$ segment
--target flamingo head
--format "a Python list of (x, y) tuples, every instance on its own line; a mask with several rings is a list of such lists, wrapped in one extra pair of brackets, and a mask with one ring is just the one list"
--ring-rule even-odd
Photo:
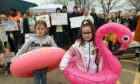
[(132, 32), (129, 30), (130, 29), (122, 25), (118, 24), (118, 31), (115, 31), (118, 33), (116, 33), (119, 44), (120, 42), (120, 46), (119, 50), (123, 50), (122, 51), (127, 49), (132, 40)]
[(129, 45), (132, 40), (132, 33), (129, 28), (125, 27), (125, 26), (118, 23), (113, 22), (109, 22), (111, 23), (108, 23), (102, 26), (96, 31), (95, 38), (95, 43), (98, 48), (101, 48), (103, 45), (104, 44), (100, 42), (103, 41), (104, 36), (109, 33), (113, 33), (116, 34), (117, 39), (120, 45), (119, 49), (117, 50), (122, 51), (123, 51), (127, 49)]

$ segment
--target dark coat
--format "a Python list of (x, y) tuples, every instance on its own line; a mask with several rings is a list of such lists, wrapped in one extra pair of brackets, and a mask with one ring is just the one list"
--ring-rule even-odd
[(4, 53), (4, 47), (2, 41), (0, 39), (0, 53)]
[[(28, 23), (28, 18), (24, 18), (23, 21), (23, 32), (26, 33), (30, 33), (29, 22)], [(36, 20), (34, 16), (35, 22)]]

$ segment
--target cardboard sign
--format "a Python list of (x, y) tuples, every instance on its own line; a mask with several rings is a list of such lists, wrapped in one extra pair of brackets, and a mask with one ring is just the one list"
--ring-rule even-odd
[(18, 28), (17, 21), (2, 21), (2, 26), (3, 24), (4, 31), (18, 31)]
[(76, 28), (80, 27), (82, 22), (85, 18), (85, 16), (77, 16), (79, 17), (74, 17), (70, 18), (71, 28)]
[(42, 20), (46, 22), (48, 28), (49, 27), (51, 26), (50, 23), (49, 15), (42, 15), (40, 16), (36, 16), (36, 20), (39, 21), (37, 20)]
[(67, 25), (68, 23), (67, 17), (67, 13), (51, 13), (51, 21), (52, 25)]

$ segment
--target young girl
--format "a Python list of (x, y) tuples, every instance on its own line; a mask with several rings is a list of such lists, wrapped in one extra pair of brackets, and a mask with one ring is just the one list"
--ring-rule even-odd
[(15, 54), (11, 52), (11, 49), (7, 48), (6, 47), (4, 54), (4, 59), (3, 59), (5, 67), (4, 68), (4, 72), (5, 70), (4, 75), (7, 76), (10, 72), (10, 68), (11, 60), (14, 55)]
[(96, 56), (96, 52), (97, 50), (94, 44), (95, 29), (92, 23), (93, 22), (91, 22), (88, 20), (84, 20), (82, 23), (79, 34), (79, 39), (75, 41), (75, 42), (71, 47), (65, 54), (62, 59), (60, 65), (60, 70), (63, 70), (61, 71), (65, 70), (65, 69), (68, 65), (70, 61), (73, 57), (76, 57), (76, 65), (77, 65), (76, 67), (81, 70), (84, 71), (91, 73), (96, 73), (97, 71)]
[(4, 59), (3, 55), (4, 51), (4, 47), (2, 41), (0, 39), (0, 70), (3, 70), (4, 64), (3, 58)]
[[(16, 55), (17, 56), (19, 56), (24, 53), (28, 51), (31, 46), (31, 50), (33, 50), (43, 47), (57, 47), (57, 46), (52, 37), (48, 35), (48, 29), (46, 23), (47, 22), (41, 21), (37, 21), (37, 23), (35, 25), (35, 34), (34, 36), (30, 36), (28, 40), (28, 42), (27, 40), (23, 46)], [(40, 84), (40, 79), (42, 82), (42, 84), (47, 84), (46, 74), (47, 72), (47, 66), (45, 69), (37, 70), (34, 71), (34, 84)]]

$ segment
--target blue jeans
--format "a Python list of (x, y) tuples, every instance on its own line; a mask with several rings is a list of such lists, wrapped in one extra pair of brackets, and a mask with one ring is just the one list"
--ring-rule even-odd
[(47, 84), (47, 79), (46, 75), (47, 71), (47, 68), (44, 69), (39, 70), (35, 70), (34, 73), (34, 84), (40, 84), (40, 79), (42, 83), (43, 84)]
[(5, 64), (5, 71), (11, 72), (10, 71), (10, 62), (9, 62)]

